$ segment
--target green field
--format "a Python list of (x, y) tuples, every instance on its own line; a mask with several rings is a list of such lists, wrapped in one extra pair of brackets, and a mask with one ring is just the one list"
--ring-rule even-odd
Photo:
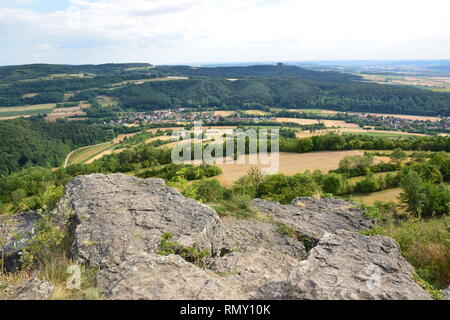
[(373, 132), (367, 131), (369, 132), (344, 132), (343, 134), (347, 135), (351, 134), (352, 135), (361, 135), (379, 137), (397, 137), (414, 136), (412, 135), (406, 135), (401, 133), (397, 133), (391, 132), (393, 133), (387, 132)]
[(75, 164), (85, 163), (85, 162), (94, 157), (100, 153), (105, 151), (113, 147), (114, 143), (110, 141), (110, 142), (103, 143), (79, 149), (72, 154), (71, 155), (68, 161), (68, 165)]
[(5, 117), (11, 117), (22, 116), (42, 114), (50, 114), (53, 110), (55, 106), (55, 104), (51, 103), (53, 104), (44, 104), (28, 106), (14, 107), (4, 107), (0, 108), (0, 118)]

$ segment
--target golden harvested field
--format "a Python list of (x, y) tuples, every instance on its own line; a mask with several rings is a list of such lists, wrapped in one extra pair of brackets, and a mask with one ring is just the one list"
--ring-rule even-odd
[(245, 115), (246, 114), (253, 115), (266, 115), (269, 113), (264, 111), (258, 110), (244, 110)]
[(83, 116), (87, 114), (81, 110), (83, 109), (79, 106), (75, 107), (65, 108), (58, 108), (54, 109), (50, 115), (48, 115), (46, 119), (49, 121), (54, 122), (59, 119), (70, 118), (76, 116)]
[(358, 128), (360, 127), (356, 124), (352, 123), (347, 123), (343, 121), (339, 120), (325, 120), (309, 119), (287, 118), (276, 118), (277, 123), (278, 122), (285, 122), (296, 123), (302, 125), (308, 125), (322, 123), (327, 127), (351, 128)]
[(303, 138), (321, 135), (324, 135), (330, 133), (343, 134), (345, 133), (364, 134), (376, 136), (401, 136), (405, 135), (422, 136), (427, 136), (424, 134), (420, 134), (403, 132), (399, 131), (375, 130), (367, 130), (357, 127), (352, 128), (341, 128), (337, 129), (315, 130), (314, 132), (306, 131), (298, 131), (295, 135), (299, 138)]
[(36, 96), (40, 93), (26, 93), (28, 94), (23, 94), (22, 97), (23, 99), (27, 98), (31, 98)]
[(235, 112), (233, 111), (222, 111), (218, 110), (220, 111), (214, 111), (214, 116), (225, 117), (227, 117), (235, 114)]
[[(359, 155), (363, 155), (363, 151), (354, 150), (350, 151), (330, 151), (320, 152), (298, 153), (286, 153), (282, 152), (278, 154), (271, 154), (271, 159), (278, 155), (280, 163), (278, 173), (289, 175), (291, 175), (304, 172), (308, 170), (313, 171), (318, 169), (325, 173), (331, 170), (337, 169), (340, 161), (346, 156)], [(218, 164), (216, 165), (222, 169), (222, 174), (216, 177), (222, 184), (229, 186), (241, 177), (245, 176), (250, 169), (256, 167), (263, 169), (270, 167), (261, 163), (253, 164), (249, 164), (249, 157), (247, 154), (244, 159), (246, 164), (239, 164), (235, 163), (231, 164)]]
[(398, 203), (399, 202), (398, 198), (403, 189), (399, 188), (391, 188), (393, 189), (388, 189), (368, 194), (362, 194), (352, 195), (352, 198), (360, 201), (366, 204), (370, 205), (374, 205), (376, 201), (390, 202), (394, 202)]
[(387, 114), (371, 113), (361, 113), (353, 112), (349, 112), (347, 113), (351, 115), (360, 114), (370, 114), (371, 116), (378, 117), (391, 117), (409, 120), (413, 120), (432, 121), (434, 122), (442, 120), (438, 117), (428, 116), (408, 115)]
[(83, 116), (87, 114), (82, 110), (88, 108), (92, 105), (86, 102), (80, 102), (78, 106), (65, 108), (57, 108), (53, 109), (52, 113), (48, 115), (46, 119), (49, 121), (53, 122), (59, 119), (71, 118), (77, 116)]

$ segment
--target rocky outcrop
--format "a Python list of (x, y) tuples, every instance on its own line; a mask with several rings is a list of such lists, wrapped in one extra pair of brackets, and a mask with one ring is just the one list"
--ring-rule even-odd
[(366, 236), (356, 233), (339, 230), (334, 233), (326, 233), (311, 251), (307, 259), (301, 262), (291, 273), (288, 280), (288, 290), (292, 298), (303, 300), (331, 300), (361, 300), (386, 299), (393, 300), (416, 299), (431, 299), (430, 295), (412, 280), (413, 267), (401, 256), (399, 246), (393, 239), (383, 236)]
[[(309, 198), (297, 198), (289, 206), (257, 199), (251, 203), (258, 212), (256, 219), (245, 220), (229, 217), (221, 219), (213, 209), (194, 200), (185, 198), (176, 189), (166, 186), (162, 179), (141, 179), (119, 174), (94, 174), (75, 178), (66, 187), (66, 192), (54, 212), (53, 218), (57, 224), (64, 225), (70, 233), (67, 238), (72, 240), (72, 254), (78, 261), (100, 269), (97, 275), (97, 284), (105, 299), (181, 299), (185, 300), (206, 299), (428, 299), (432, 297), (412, 280), (413, 267), (401, 256), (398, 244), (391, 238), (379, 236), (364, 236), (358, 232), (372, 228), (374, 222), (364, 216), (362, 211), (349, 202), (332, 198), (317, 199)], [(17, 215), (9, 221), (1, 221), (0, 234), (5, 240), (1, 251), (17, 258), (32, 235), (40, 216), (31, 212)], [(10, 296), (14, 299), (45, 299), (50, 297), (53, 287), (36, 279), (32, 279), (13, 289)], [(161, 241), (166, 233), (171, 233), (169, 250), (163, 246)], [(198, 252), (208, 250), (209, 254), (206, 259)], [(176, 252), (181, 255), (159, 255)]]
[(99, 174), (76, 177), (66, 187), (66, 192), (57, 209), (58, 215), (72, 218), (74, 234), (73, 254), (82, 262), (86, 262), (93, 266), (108, 267), (118, 265), (135, 255), (145, 252), (158, 252), (162, 234), (170, 232), (175, 235), (172, 240), (188, 246), (194, 246), (201, 250), (208, 250), (213, 255), (219, 254), (222, 248), (223, 234), (223, 229), (218, 216), (214, 210), (194, 200), (185, 198), (175, 188), (167, 187), (162, 179), (139, 179), (134, 177), (118, 174), (107, 175)]
[(363, 212), (355, 207), (355, 205), (339, 199), (327, 197), (322, 199), (306, 198), (297, 198), (292, 201), (292, 204), (284, 205), (259, 199), (255, 199), (252, 203), (253, 207), (260, 211), (273, 216), (276, 220), (294, 228), (304, 240), (308, 247), (308, 249), (314, 246), (317, 242), (326, 232), (331, 233), (341, 229), (351, 231), (360, 231), (369, 229), (374, 226), (374, 221), (363, 216)]
[(31, 278), (31, 279), (24, 281), (18, 285), (8, 290), (7, 300), (46, 300), (50, 299), (54, 291), (54, 287), (50, 283), (40, 280), (36, 278)]
[(164, 256), (160, 256), (152, 254), (144, 254), (131, 258), (117, 267), (106, 269), (100, 272), (97, 277), (98, 284), (107, 299), (120, 300), (218, 300), (232, 299), (235, 300), (248, 299), (245, 295), (237, 289), (225, 283), (216, 275), (207, 272), (185, 261), (181, 257), (174, 255)]
[(33, 211), (21, 213), (12, 216), (0, 216), (0, 259), (2, 259), (4, 268), (7, 272), (11, 272), (20, 268), (22, 264), (21, 261), (21, 251), (27, 246), (29, 241), (34, 235), (37, 224), (41, 219), (40, 215)]

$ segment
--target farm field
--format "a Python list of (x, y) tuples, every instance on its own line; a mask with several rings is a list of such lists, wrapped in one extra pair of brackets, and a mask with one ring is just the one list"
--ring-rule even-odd
[(219, 111), (214, 111), (214, 116), (225, 117), (227, 117), (235, 114), (235, 112), (233, 111), (224, 110), (226, 111), (217, 110)]
[(422, 76), (406, 75), (398, 74), (392, 75), (370, 74), (357, 74), (363, 77), (367, 81), (374, 82), (382, 84), (405, 85), (415, 86), (417, 87), (434, 90), (444, 89), (450, 89), (450, 77), (444, 77)]
[(252, 115), (266, 115), (269, 113), (264, 111), (258, 110), (245, 110), (243, 111), (245, 114)]
[(308, 108), (296, 109), (278, 108), (271, 108), (271, 110), (276, 112), (280, 111), (297, 112), (308, 113), (327, 114), (333, 114), (340, 113), (337, 111), (330, 110), (324, 109), (306, 109)]
[(180, 80), (186, 80), (190, 79), (188, 77), (174, 76), (170, 76), (166, 77), (147, 79), (129, 80), (117, 83), (112, 84), (109, 86), (113, 88), (131, 84), (139, 85), (142, 84), (149, 82), (163, 81)]
[(89, 107), (91, 105), (88, 103), (80, 103), (78, 106), (66, 108), (56, 108), (48, 115), (46, 119), (49, 121), (55, 121), (59, 119), (71, 118), (72, 117), (79, 116), (83, 116), (87, 114), (82, 110)]
[[(346, 156), (359, 155), (363, 155), (363, 151), (354, 150), (349, 151), (328, 151), (320, 152), (298, 153), (290, 153), (280, 152), (279, 157), (280, 163), (278, 173), (287, 175), (291, 175), (304, 172), (308, 170), (313, 171), (318, 169), (325, 173), (331, 170), (337, 169), (340, 161)], [(235, 163), (229, 164), (215, 164), (222, 169), (222, 174), (216, 177), (223, 185), (230, 186), (241, 177), (245, 176), (250, 169), (256, 167), (263, 169), (270, 166), (259, 163), (255, 164), (249, 164), (249, 157), (247, 154), (244, 159), (246, 164), (239, 164)], [(272, 154), (268, 156), (272, 158), (276, 155)]]
[(0, 119), (8, 118), (15, 117), (26, 116), (30, 116), (40, 114), (50, 114), (54, 109), (56, 104), (52, 103), (48, 104), (43, 104), (27, 106), (11, 107), (0, 107)]
[(433, 122), (439, 121), (442, 119), (438, 117), (429, 116), (409, 115), (390, 114), (372, 113), (351, 112), (350, 112), (346, 112), (351, 115), (362, 114), (368, 114), (375, 117), (391, 117), (409, 120), (434, 121)]
[(374, 136), (385, 137), (399, 137), (407, 135), (420, 136), (425, 136), (425, 134), (417, 134), (398, 131), (394, 131), (372, 130), (367, 130), (360, 128), (340, 128), (338, 129), (331, 129), (310, 131), (298, 131), (295, 135), (299, 138), (303, 138), (320, 135), (324, 135), (329, 133), (344, 134), (354, 134)]
[[(384, 172), (374, 173), (374, 176), (379, 177), (384, 177), (389, 174), (396, 174), (399, 172), (397, 171), (393, 171), (389, 172)], [(353, 184), (359, 181), (364, 179), (366, 177), (353, 177), (346, 180), (350, 183)], [(380, 161), (387, 162), (389, 161), (389, 158), (385, 159), (382, 157), (376, 157), (374, 158), (379, 161), (376, 162), (382, 162)]]
[(356, 124), (352, 123), (347, 123), (343, 121), (339, 120), (325, 120), (309, 119), (287, 118), (276, 118), (277, 123), (278, 122), (283, 122), (294, 123), (302, 125), (308, 125), (322, 123), (327, 127), (352, 128), (358, 128), (360, 127)]
[(76, 150), (69, 154), (66, 160), (66, 165), (70, 165), (75, 164), (84, 163), (96, 155), (109, 149), (113, 147), (115, 143), (112, 141), (108, 142), (107, 142), (91, 146), (84, 147)]
[(398, 198), (403, 189), (399, 188), (390, 188), (392, 189), (388, 189), (380, 191), (367, 194), (356, 194), (351, 196), (352, 199), (358, 200), (366, 204), (370, 205), (374, 205), (376, 201), (391, 202), (399, 203), (399, 199)]

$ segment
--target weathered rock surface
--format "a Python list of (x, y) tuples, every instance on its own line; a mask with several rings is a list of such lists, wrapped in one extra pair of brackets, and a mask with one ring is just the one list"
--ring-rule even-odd
[(290, 205), (284, 205), (259, 199), (255, 199), (252, 203), (253, 207), (262, 212), (273, 215), (274, 219), (292, 227), (303, 236), (305, 236), (311, 240), (310, 248), (327, 232), (332, 233), (340, 229), (352, 231), (360, 231), (372, 228), (374, 225), (374, 221), (363, 216), (363, 212), (350, 203), (336, 198), (324, 198), (319, 200), (312, 198), (295, 198)]
[(53, 294), (54, 288), (50, 283), (40, 280), (36, 278), (32, 278), (25, 281), (16, 286), (15, 286), (8, 290), (7, 300), (46, 300), (50, 299), (52, 294)]
[(449, 287), (445, 288), (447, 289), (441, 290), (441, 293), (443, 297), (443, 299), (448, 300), (450, 300), (450, 285)]
[(159, 250), (159, 244), (163, 233), (170, 232), (174, 234), (173, 240), (185, 245), (194, 246), (201, 250), (209, 250), (213, 255), (219, 253), (222, 247), (223, 231), (218, 215), (214, 210), (194, 200), (185, 198), (176, 190), (166, 186), (162, 179), (141, 179), (120, 174), (105, 175), (101, 174), (94, 174), (75, 178), (66, 187), (65, 195), (58, 205), (57, 211), (60, 216), (73, 216), (75, 223), (73, 251), (80, 261), (96, 266), (105, 267), (117, 265), (142, 252), (154, 252)]
[(330, 299), (336, 300), (357, 299), (391, 299), (395, 300), (406, 299), (431, 299), (430, 295), (412, 280), (413, 267), (401, 256), (399, 246), (393, 239), (383, 236), (366, 236), (338, 229), (334, 234), (326, 233), (315, 247), (311, 250), (307, 259), (301, 262), (291, 273), (288, 281), (291, 298), (304, 300), (317, 299), (325, 300)]
[(274, 222), (264, 222), (253, 219), (249, 220), (238, 219), (230, 217), (226, 217), (221, 220), (225, 230), (225, 235), (223, 245), (224, 249), (228, 251), (247, 251), (259, 247), (267, 248), (300, 260), (306, 257), (307, 253), (305, 247), (299, 240), (294, 237), (280, 233), (278, 229), (280, 227)]
[(21, 252), (27, 245), (29, 240), (33, 237), (37, 224), (41, 219), (40, 215), (33, 211), (21, 213), (12, 216), (4, 216), (0, 217), (0, 259), (3, 259), (4, 267), (7, 272), (11, 272), (20, 268), (22, 264), (20, 260), (21, 258)]
[(249, 248), (244, 251), (233, 252), (225, 256), (218, 259), (211, 265), (211, 269), (223, 277), (230, 285), (243, 291), (250, 299), (263, 300), (273, 300), (284, 299), (287, 295), (285, 285), (286, 280), (290, 272), (299, 262), (299, 260), (272, 249), (259, 247)]
[(284, 284), (290, 272), (307, 254), (303, 244), (294, 237), (281, 234), (278, 230), (278, 226), (274, 223), (251, 220), (246, 220), (231, 218), (221, 219), (225, 229), (224, 251), (229, 253), (215, 260), (209, 267), (226, 279), (229, 284), (242, 290), (251, 299), (281, 299), (285, 297)]
[(187, 262), (180, 257), (174, 255), (164, 256), (160, 256), (152, 254), (144, 254), (131, 258), (117, 267), (102, 270), (97, 277), (97, 283), (107, 299), (120, 300), (218, 300), (232, 299), (239, 300), (248, 298), (242, 292), (225, 283), (216, 275), (207, 272)]

